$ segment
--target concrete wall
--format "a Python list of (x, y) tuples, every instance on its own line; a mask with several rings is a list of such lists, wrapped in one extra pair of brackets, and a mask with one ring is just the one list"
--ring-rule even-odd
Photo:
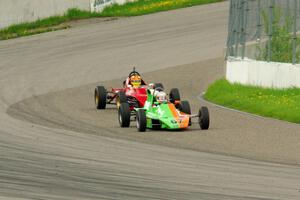
[(86, 10), (94, 12), (102, 12), (103, 8), (114, 3), (123, 4), (127, 2), (134, 1), (136, 0), (0, 0), (0, 29), (8, 26), (14, 24), (18, 24), (18, 23), (34, 21), (40, 18), (45, 18), (51, 16), (59, 15), (63, 15), (69, 8), (78, 8), (82, 10)]
[(300, 64), (294, 65), (287, 63), (268, 62), (262, 61), (258, 61), (245, 58), (244, 60), (240, 58), (235, 58), (229, 57), (227, 61), (226, 72), (226, 79), (232, 83), (238, 83), (257, 86), (277, 88), (281, 88), (300, 87)]
[(90, 0), (0, 0), (0, 28), (2, 28), (17, 23), (33, 21), (39, 18), (43, 18), (55, 15), (60, 15), (64, 14), (67, 9), (72, 8), (78, 8), (84, 10), (90, 10)]

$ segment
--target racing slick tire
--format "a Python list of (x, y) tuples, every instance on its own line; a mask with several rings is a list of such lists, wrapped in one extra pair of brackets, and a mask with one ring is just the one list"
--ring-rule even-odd
[(126, 103), (127, 102), (127, 98), (125, 92), (121, 91), (117, 94), (117, 101), (116, 99), (117, 103), (116, 101), (117, 105), (117, 108), (119, 108), (122, 103)]
[(184, 113), (187, 114), (191, 115), (189, 114), (191, 114), (191, 110), (190, 105), (188, 101), (181, 101), (179, 106), (179, 110)]
[(164, 87), (162, 83), (155, 83), (154, 85), (154, 89), (160, 88), (163, 92), (164, 88)]
[(209, 116), (209, 112), (207, 107), (201, 107), (199, 110), (199, 124), (201, 129), (203, 130), (207, 130), (209, 128), (210, 122)]
[(129, 127), (130, 125), (130, 121), (131, 113), (130, 108), (128, 103), (121, 103), (119, 108), (118, 111), (118, 117), (119, 123), (122, 128)]
[[(187, 114), (191, 115), (191, 110), (190, 105), (188, 101), (181, 101), (180, 105), (179, 106), (179, 110), (184, 113)], [(192, 124), (191, 117), (189, 120), (189, 126), (193, 125)]]
[(175, 103), (175, 101), (180, 101), (180, 94), (178, 89), (177, 88), (173, 88), (173, 90), (172, 88), (169, 94), (170, 101), (171, 103)]
[(137, 128), (139, 132), (145, 132), (146, 130), (147, 121), (146, 118), (146, 113), (144, 109), (139, 109), (137, 112), (137, 119), (136, 117), (137, 124)]
[(97, 109), (104, 109), (106, 108), (107, 92), (105, 88), (106, 87), (101, 86), (97, 86), (95, 89), (94, 97), (95, 103)]

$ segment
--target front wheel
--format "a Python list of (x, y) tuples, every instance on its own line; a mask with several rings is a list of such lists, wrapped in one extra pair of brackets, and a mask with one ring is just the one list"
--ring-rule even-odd
[(97, 86), (95, 89), (94, 95), (94, 99), (95, 103), (97, 109), (105, 109), (106, 107), (107, 92), (105, 88), (102, 86)]
[(146, 130), (147, 121), (146, 120), (146, 115), (145, 110), (141, 109), (140, 108), (137, 112), (137, 128), (139, 132), (145, 132)]
[(117, 108), (119, 108), (122, 103), (126, 103), (127, 102), (127, 98), (125, 92), (121, 91), (117, 94), (116, 100)]
[(129, 127), (130, 125), (130, 121), (131, 113), (130, 108), (128, 104), (129, 103), (121, 103), (119, 108), (118, 111), (118, 118), (120, 126), (124, 128), (125, 127)]
[(210, 122), (209, 116), (209, 112), (207, 107), (201, 107), (199, 111), (199, 124), (201, 129), (203, 130), (207, 130), (209, 128)]

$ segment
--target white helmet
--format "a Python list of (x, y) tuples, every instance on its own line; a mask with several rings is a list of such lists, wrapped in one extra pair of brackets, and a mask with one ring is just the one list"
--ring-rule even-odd
[(167, 96), (165, 92), (161, 91), (157, 92), (155, 93), (157, 94), (155, 94), (157, 102), (161, 103), (166, 102), (167, 102)]
[(155, 84), (153, 83), (149, 83), (148, 86), (149, 89), (154, 89), (155, 88)]

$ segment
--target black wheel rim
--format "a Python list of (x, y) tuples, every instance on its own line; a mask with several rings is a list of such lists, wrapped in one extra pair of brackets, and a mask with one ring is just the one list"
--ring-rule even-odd
[(122, 116), (119, 110), (118, 116), (120, 125), (122, 126)]
[(95, 98), (94, 96), (95, 99), (95, 103), (97, 107), (98, 105), (99, 99), (97, 90), (95, 93)]
[(137, 128), (140, 129), (140, 124), (139, 117), (137, 117)]

